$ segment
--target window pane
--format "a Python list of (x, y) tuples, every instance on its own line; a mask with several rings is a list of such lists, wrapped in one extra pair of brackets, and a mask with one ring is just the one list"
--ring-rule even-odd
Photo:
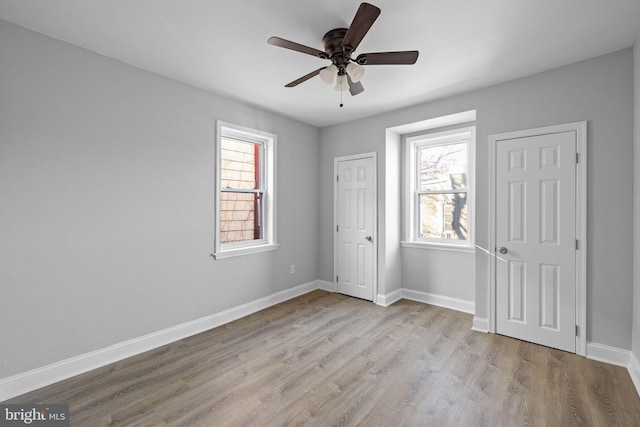
[(467, 142), (446, 145), (430, 146), (423, 146), (419, 148), (418, 163), (419, 171), (417, 188), (422, 191), (427, 190), (439, 190), (462, 189), (467, 188), (468, 161), (467, 148)]
[(258, 240), (262, 238), (261, 220), (262, 210), (262, 198), (260, 194), (253, 193), (222, 192), (220, 212), (221, 217), (220, 224), (220, 239), (221, 243), (226, 243), (243, 241)]
[(260, 188), (260, 173), (259, 169), (260, 161), (260, 145), (255, 143), (240, 141), (223, 137), (221, 140), (221, 188), (244, 189), (256, 189)]
[(448, 194), (423, 194), (419, 195), (419, 237), (455, 240), (468, 240), (468, 222), (467, 197), (467, 193), (450, 193)]

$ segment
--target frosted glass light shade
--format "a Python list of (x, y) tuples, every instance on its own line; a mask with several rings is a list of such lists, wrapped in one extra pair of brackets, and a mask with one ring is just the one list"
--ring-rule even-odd
[(364, 75), (364, 71), (365, 73), (364, 67), (352, 62), (346, 66), (346, 71), (349, 75), (354, 83), (356, 83), (360, 81)]
[(320, 71), (319, 75), (323, 82), (329, 85), (331, 85), (333, 82), (338, 70), (336, 66), (332, 64), (321, 71)]
[(335, 90), (338, 91), (347, 91), (349, 88), (348, 79), (347, 81), (347, 76), (343, 74), (338, 76), (336, 82)]

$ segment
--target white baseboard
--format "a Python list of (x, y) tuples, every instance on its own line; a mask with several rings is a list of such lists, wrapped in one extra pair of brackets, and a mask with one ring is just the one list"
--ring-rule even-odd
[(396, 302), (401, 299), (406, 299), (451, 309), (471, 314), (474, 314), (475, 310), (475, 302), (420, 291), (404, 288), (399, 288), (387, 294), (378, 294), (375, 301), (377, 305), (386, 307)]
[(598, 343), (588, 342), (586, 356), (587, 358), (627, 368), (629, 374), (639, 396), (640, 396), (640, 362), (635, 354), (628, 350), (621, 349)]
[(488, 333), (489, 331), (489, 320), (486, 318), (482, 318), (475, 316), (474, 315), (473, 321), (472, 330), (480, 332)]
[(22, 373), (0, 379), (0, 402), (77, 375), (159, 347), (211, 329), (285, 301), (318, 289), (324, 289), (324, 284), (320, 281), (313, 281), (294, 287), (224, 311), (197, 319), (159, 331), (54, 363)]
[(627, 368), (629, 365), (631, 351), (622, 349), (602, 344), (587, 342), (587, 346), (586, 357), (589, 359), (603, 362)]
[(325, 291), (334, 293), (337, 292), (337, 287), (336, 283), (334, 283), (327, 281), (321, 280), (317, 280), (318, 285), (318, 289), (325, 290)]
[(398, 289), (384, 295), (379, 293), (376, 298), (376, 304), (381, 306), (386, 307), (398, 301), (403, 297), (402, 293), (402, 289)]
[(630, 355), (630, 358), (628, 368), (629, 373), (637, 391), (640, 397), (640, 361), (636, 355), (632, 352)]
[(475, 313), (475, 302), (425, 292), (404, 288), (402, 288), (402, 296), (403, 298), (428, 304), (434, 305), (459, 311), (471, 314)]

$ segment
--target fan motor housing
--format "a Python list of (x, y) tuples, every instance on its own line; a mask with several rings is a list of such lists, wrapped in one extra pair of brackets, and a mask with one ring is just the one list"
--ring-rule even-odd
[(340, 68), (345, 66), (349, 63), (351, 51), (343, 50), (342, 42), (348, 30), (345, 28), (338, 28), (330, 31), (325, 34), (322, 39), (325, 51), (334, 64)]

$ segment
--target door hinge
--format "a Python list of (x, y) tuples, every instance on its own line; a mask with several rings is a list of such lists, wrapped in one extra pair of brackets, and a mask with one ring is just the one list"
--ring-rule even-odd
[(336, 279), (336, 283), (340, 282), (339, 281), (339, 277), (337, 274)]
[(575, 336), (579, 336), (579, 327), (577, 324), (575, 327)]
[(339, 182), (339, 175), (336, 175), (336, 182)]
[(575, 249), (578, 250), (579, 248), (579, 243), (578, 239), (575, 239)]
[(579, 154), (577, 151), (575, 154), (575, 161), (577, 165), (579, 162)]
[(339, 232), (339, 227), (337, 224), (336, 228), (336, 232)]

